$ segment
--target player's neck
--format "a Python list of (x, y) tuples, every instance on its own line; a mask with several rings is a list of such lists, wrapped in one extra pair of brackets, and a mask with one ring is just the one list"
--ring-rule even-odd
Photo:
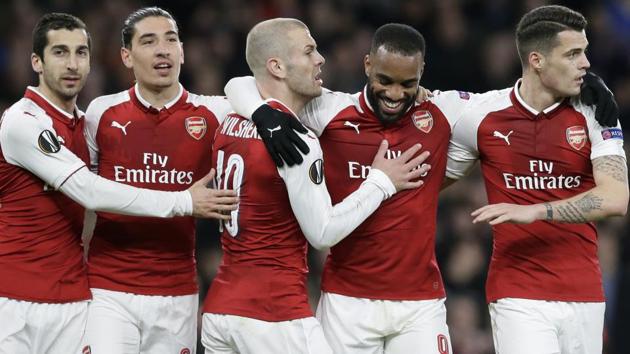
[(561, 98), (557, 97), (547, 88), (545, 86), (537, 75), (532, 72), (528, 72), (523, 75), (520, 86), (518, 88), (519, 95), (527, 105), (540, 112), (551, 106), (560, 100)]
[(158, 110), (163, 108), (168, 102), (172, 101), (176, 97), (179, 92), (179, 83), (176, 83), (166, 88), (158, 87), (160, 88), (151, 87), (138, 82), (138, 85), (137, 85), (140, 96), (150, 104), (150, 106)]
[(281, 102), (293, 112), (297, 113), (302, 110), (310, 98), (309, 99), (297, 94), (293, 91), (282, 81), (274, 81), (266, 80), (258, 81), (257, 79), (257, 85), (261, 95), (264, 99), (268, 99), (272, 98)]
[(46, 84), (41, 84), (37, 86), (37, 91), (48, 100), (53, 103), (53, 104), (67, 113), (73, 115), (76, 105), (77, 96), (72, 97), (71, 99), (67, 99), (63, 97), (49, 88)]

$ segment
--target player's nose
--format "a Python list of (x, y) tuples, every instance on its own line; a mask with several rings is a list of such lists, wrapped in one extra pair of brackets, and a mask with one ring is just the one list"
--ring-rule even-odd
[(386, 92), (386, 97), (393, 101), (397, 101), (403, 99), (404, 97), (404, 91), (400, 85), (392, 85)]
[(581, 65), (581, 69), (589, 69), (590, 67), (590, 62), (587, 57), (585, 53), (583, 53), (582, 56)]
[(66, 63), (68, 70), (72, 71), (76, 71), (78, 68), (78, 58), (76, 54), (70, 54), (68, 57), (67, 63)]
[(169, 56), (170, 52), (167, 44), (166, 41), (160, 40), (156, 46), (155, 47), (155, 54), (159, 56)]
[(325, 64), (326, 60), (319, 52), (317, 52), (316, 61), (316, 65), (321, 66), (323, 66)]

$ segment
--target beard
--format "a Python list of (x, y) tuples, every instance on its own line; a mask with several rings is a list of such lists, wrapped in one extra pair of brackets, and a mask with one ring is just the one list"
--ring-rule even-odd
[(299, 72), (295, 72), (295, 66), (291, 64), (288, 64), (287, 67), (288, 74), (287, 79), (287, 83), (292, 92), (297, 95), (305, 98), (310, 99), (321, 96), (322, 92), (322, 86), (313, 85), (311, 81), (309, 81), (310, 77), (305, 77)]
[(52, 92), (62, 99), (65, 100), (71, 100), (77, 97), (79, 93), (83, 87), (85, 83), (85, 79), (83, 78), (78, 82), (76, 86), (72, 87), (64, 87), (60, 80), (52, 76), (45, 73), (44, 76), (44, 80), (46, 84)]
[(387, 125), (395, 123), (403, 117), (409, 109), (414, 103), (416, 94), (405, 99), (403, 103), (402, 108), (397, 114), (388, 114), (382, 111), (379, 102), (380, 99), (374, 91), (372, 86), (369, 82), (367, 85), (367, 99), (373, 109), (375, 114), (379, 120), (383, 125)]

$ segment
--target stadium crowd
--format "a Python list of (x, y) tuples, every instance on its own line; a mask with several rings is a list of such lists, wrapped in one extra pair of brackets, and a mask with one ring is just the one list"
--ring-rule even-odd
[[(427, 38), (426, 72), (422, 79), (423, 86), (433, 89), (454, 89), (477, 92), (510, 86), (520, 74), (520, 66), (513, 38), (514, 27), (522, 14), (534, 7), (550, 3), (560, 3), (582, 12), (589, 21), (587, 33), (590, 43), (588, 54), (594, 72), (602, 76), (615, 94), (621, 111), (621, 125), (627, 129), (630, 112), (630, 2), (621, 0), (592, 1), (492, 0), (370, 0), (366, 1), (348, 0), (268, 0), (262, 1), (232, 0), (200, 1), (196, 0), (158, 1), (111, 0), (104, 2), (61, 0), (41, 1), (16, 0), (0, 3), (0, 78), (4, 84), (0, 88), (0, 108), (4, 109), (23, 95), (25, 83), (34, 83), (34, 74), (27, 60), (31, 52), (30, 37), (35, 22), (44, 12), (55, 11), (72, 13), (85, 21), (92, 35), (92, 69), (86, 85), (79, 97), (79, 107), (84, 109), (94, 97), (127, 89), (133, 81), (133, 74), (120, 63), (120, 29), (127, 14), (142, 6), (156, 5), (172, 11), (178, 21), (185, 52), (185, 63), (182, 68), (181, 83), (193, 92), (211, 95), (222, 95), (224, 85), (232, 76), (249, 75), (244, 53), (245, 36), (252, 26), (265, 18), (292, 17), (302, 19), (310, 28), (326, 60), (323, 77), (325, 86), (334, 90), (359, 91), (365, 81), (361, 59), (368, 52), (373, 31), (382, 24), (394, 21), (412, 25)], [(484, 186), (478, 171), (472, 177), (461, 181), (442, 193), (438, 216), (437, 254), (447, 290), (448, 321), (454, 354), (484, 354), (493, 352), (492, 338), (484, 291), (484, 283), (492, 245), (490, 228), (485, 224), (472, 224), (471, 210), (486, 204)], [(600, 259), (607, 299), (605, 353), (630, 353), (630, 306), (621, 300), (630, 297), (630, 238), (626, 233), (630, 226), (630, 217), (608, 220), (599, 224)], [(201, 299), (218, 266), (221, 254), (216, 224), (202, 221), (197, 234), (197, 248)], [(311, 249), (309, 283), (312, 305), (316, 305), (319, 294), (319, 277), (326, 254)]]

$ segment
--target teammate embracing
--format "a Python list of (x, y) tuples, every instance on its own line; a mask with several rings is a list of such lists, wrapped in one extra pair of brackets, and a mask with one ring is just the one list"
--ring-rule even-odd
[[(384, 136), (374, 136), (377, 150), (365, 145), (361, 154), (370, 170), (363, 179), (348, 188), (348, 194), (332, 203), (327, 189), (337, 187), (328, 183), (327, 159), (335, 156), (323, 154), (318, 139), (310, 132), (298, 136), (310, 150), (302, 165), (276, 167), (253, 123), (237, 115), (229, 115), (220, 126), (213, 146), (218, 186), (238, 189), (240, 201), (239, 209), (234, 211), (222, 234), (223, 259), (217, 275), (210, 288), (204, 306), (202, 342), (209, 353), (331, 353), (319, 323), (312, 315), (306, 289), (306, 261), (307, 241), (319, 250), (339, 243), (391, 196), (402, 189), (418, 190), (424, 180), (415, 180), (428, 171), (429, 166), (420, 166), (429, 153), (413, 156), (420, 148), (417, 142), (408, 145), (397, 159), (386, 159), (387, 144), (383, 142)], [(272, 107), (290, 114), (292, 119), (298, 119), (294, 114), (322, 92), (320, 76), (324, 60), (306, 26), (298, 20), (279, 18), (258, 23), (248, 34), (246, 57), (261, 93)], [(273, 126), (268, 128), (273, 134), (284, 128)]]
[[(81, 237), (85, 208), (134, 215), (165, 217), (189, 215), (228, 218), (217, 213), (215, 193), (204, 186), (210, 177), (203, 178), (192, 186), (176, 192), (153, 191), (132, 187), (102, 178), (90, 172), (86, 167), (89, 161), (87, 145), (84, 136), (84, 115), (76, 106), (76, 98), (86, 81), (90, 68), (90, 36), (84, 23), (72, 15), (60, 13), (48, 13), (39, 20), (33, 32), (32, 68), (38, 75), (38, 86), (27, 88), (23, 98), (14, 104), (2, 115), (0, 125), (0, 354), (27, 353), (67, 354), (77, 353), (86, 322), (88, 301), (91, 297), (84, 261)], [(225, 211), (235, 208), (236, 198), (232, 198), (231, 205), (225, 205)]]
[[(452, 128), (466, 103), (457, 92), (438, 94), (430, 101), (419, 104), (415, 102), (424, 68), (425, 42), (421, 34), (411, 27), (403, 24), (387, 24), (376, 30), (370, 52), (363, 60), (368, 81), (363, 91), (356, 94), (327, 91), (307, 104), (299, 114), (301, 120), (319, 136), (324, 156), (324, 164), (333, 202), (340, 202), (365, 181), (372, 156), (384, 138), (389, 141), (388, 157), (393, 158), (418, 142), (431, 154), (427, 161), (431, 166), (431, 172), (423, 178), (424, 184), (421, 188), (401, 192), (384, 202), (380, 208), (346, 238), (331, 248), (323, 273), (321, 298), (317, 310), (326, 337), (335, 353), (451, 353), (449, 334), (446, 322), (445, 292), (435, 256), (435, 230), (438, 194), (444, 177), (448, 144)], [(262, 103), (250, 78), (237, 78), (227, 84), (226, 93), (236, 111), (249, 115)]]

